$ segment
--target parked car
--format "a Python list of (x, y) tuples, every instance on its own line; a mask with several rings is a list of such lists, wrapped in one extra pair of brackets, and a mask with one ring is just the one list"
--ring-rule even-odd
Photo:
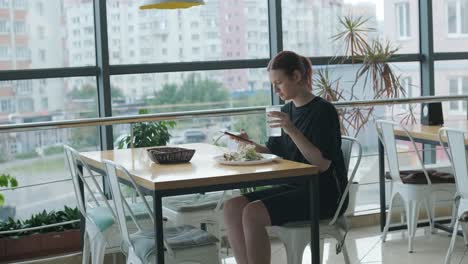
[(188, 130), (184, 132), (184, 143), (194, 143), (201, 142), (205, 141), (207, 137), (205, 133), (203, 131), (199, 130)]

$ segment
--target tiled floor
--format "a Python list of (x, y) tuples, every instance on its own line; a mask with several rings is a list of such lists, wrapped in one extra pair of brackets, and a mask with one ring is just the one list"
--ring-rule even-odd
[[(367, 228), (352, 229), (348, 235), (346, 243), (350, 258), (351, 263), (370, 263), (374, 264), (383, 263), (395, 263), (408, 264), (412, 263), (435, 264), (442, 264), (448, 247), (450, 237), (445, 232), (439, 231), (431, 236), (425, 233), (426, 229), (420, 228), (417, 230), (416, 237), (414, 241), (414, 253), (408, 253), (407, 248), (408, 246), (406, 232), (402, 231), (396, 231), (390, 232), (387, 238), (387, 242), (381, 243), (379, 227), (365, 227)], [(324, 256), (323, 263), (334, 264), (344, 263), (343, 256), (335, 254), (335, 245), (332, 240), (327, 240), (324, 247)], [(454, 252), (452, 259), (452, 264), (458, 263), (468, 264), (468, 251), (463, 244), (463, 238), (459, 237)], [(285, 264), (286, 260), (284, 247), (278, 242), (272, 241), (272, 264)], [(309, 250), (305, 250), (303, 264), (307, 264), (311, 263)], [(234, 258), (226, 258), (226, 264), (235, 264)]]
[[(387, 242), (381, 243), (379, 228), (375, 227), (369, 227), (352, 229), (348, 235), (346, 243), (349, 252), (351, 263), (395, 263), (408, 264), (412, 263), (435, 264), (442, 264), (448, 247), (450, 237), (447, 233), (440, 231), (432, 235), (427, 234), (426, 229), (418, 228), (414, 244), (415, 253), (407, 253), (407, 237), (405, 231), (394, 231), (389, 233)], [(458, 237), (452, 260), (452, 264), (468, 264), (468, 250), (463, 244), (463, 238)], [(335, 264), (344, 263), (342, 255), (335, 255), (335, 244), (331, 241), (327, 240), (324, 247), (324, 263)], [(272, 264), (286, 264), (286, 259), (284, 248), (280, 242), (274, 240), (272, 243)], [(56, 264), (60, 263), (75, 264), (81, 263), (80, 257), (74, 257), (72, 258), (59, 260), (51, 262), (37, 262), (34, 264)], [(307, 249), (304, 254), (304, 258), (303, 264), (310, 264), (310, 254)], [(233, 257), (227, 257), (223, 259), (225, 264), (234, 264), (236, 263)], [(105, 263), (112, 263), (111, 258), (107, 257)], [(123, 263), (119, 260), (118, 263)]]

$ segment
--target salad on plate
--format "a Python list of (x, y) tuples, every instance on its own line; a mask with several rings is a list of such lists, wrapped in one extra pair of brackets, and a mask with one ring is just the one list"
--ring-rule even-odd
[(223, 157), (225, 161), (254, 161), (263, 159), (262, 155), (256, 152), (255, 147), (254, 145), (246, 144), (247, 145), (241, 144), (236, 152), (224, 153)]

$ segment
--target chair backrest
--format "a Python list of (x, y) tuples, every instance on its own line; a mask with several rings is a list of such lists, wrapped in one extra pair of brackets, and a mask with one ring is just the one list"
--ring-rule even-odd
[[(450, 160), (453, 170), (455, 176), (455, 180), (457, 191), (462, 198), (467, 199), (468, 197), (468, 180), (467, 157), (465, 147), (465, 135), (467, 135), (468, 131), (465, 131), (447, 128), (440, 128), (439, 131), (439, 137), (440, 143)], [(444, 147), (446, 141), (448, 145), (448, 149)], [(443, 140), (445, 137), (447, 140)]]
[[(94, 187), (102, 197), (106, 197), (94, 174), (87, 165), (80, 157), (78, 152), (74, 149), (68, 145), (64, 145), (65, 160), (71, 176), (77, 202), (77, 206), (83, 216), (87, 218), (87, 220), (92, 221), (88, 216), (86, 212), (85, 195), (86, 194), (91, 196), (92, 200), (95, 204), (95, 206), (106, 206), (115, 217), (115, 213), (106, 199), (99, 201), (96, 197), (94, 192), (90, 185)], [(89, 182), (84, 175), (84, 171), (88, 174)], [(81, 165), (84, 170), (82, 171), (78, 169), (78, 165)], [(83, 185), (83, 192), (80, 188), (80, 181)]]
[(409, 133), (407, 129), (402, 126), (398, 123), (393, 121), (383, 120), (378, 120), (374, 123), (376, 123), (377, 131), (379, 138), (384, 146), (385, 151), (392, 181), (402, 183), (400, 176), (398, 157), (397, 148), (394, 131), (395, 127), (400, 128), (406, 135), (412, 144), (413, 149), (415, 152), (422, 170), (426, 178), (427, 183), (430, 185), (431, 183), (428, 173), (422, 160), (422, 158), (412, 136)]
[[(141, 198), (148, 215), (154, 226), (154, 217), (153, 212), (141, 190), (134, 178), (124, 167), (108, 160), (104, 160), (108, 177), (109, 177), (110, 187), (112, 193), (117, 215), (117, 219), (121, 233), (123, 241), (135, 251), (135, 247), (130, 239), (130, 234), (128, 230), (128, 221), (126, 221), (126, 212), (127, 212), (139, 230), (143, 229), (136, 219), (135, 215), (131, 208), (126, 201), (120, 184), (119, 183), (119, 177), (130, 183), (131, 186)], [(163, 242), (170, 255), (174, 254), (165, 239)], [(156, 230), (156, 232), (163, 232), (163, 230)]]
[(346, 172), (349, 172), (349, 166), (351, 158), (352, 151), (354, 146), (356, 146), (358, 151), (357, 160), (349, 177), (348, 182), (342, 196), (338, 207), (333, 218), (329, 224), (332, 225), (335, 223), (339, 216), (339, 214), (348, 194), (350, 188), (353, 183), (354, 178), (360, 163), (362, 155), (362, 147), (358, 140), (354, 138), (346, 136), (342, 136), (342, 144), (341, 148), (345, 164)]

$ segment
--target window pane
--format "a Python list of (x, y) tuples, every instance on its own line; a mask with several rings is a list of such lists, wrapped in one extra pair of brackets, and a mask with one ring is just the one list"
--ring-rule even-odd
[(44, 79), (30, 80), (4, 81), (0, 82), (0, 123), (21, 123), (38, 122), (96, 117), (97, 115), (97, 96), (96, 81), (94, 77), (78, 77), (74, 78), (66, 78)]
[[(466, 60), (458, 60), (454, 61), (435, 61), (435, 95), (445, 96), (446, 95), (458, 95), (462, 93), (467, 94), (468, 87), (465, 87), (466, 80), (468, 80), (468, 69), (467, 71), (468, 61)], [(443, 112), (445, 117), (466, 118), (466, 111), (462, 111), (463, 105), (459, 99), (455, 101), (443, 102)], [(449, 112), (449, 110), (456, 111), (458, 112)]]
[[(308, 56), (324, 56), (343, 55), (345, 51), (345, 45), (341, 42), (333, 41), (331, 37), (343, 31), (339, 21), (340, 17), (351, 15), (354, 17), (362, 17), (369, 20), (363, 25), (368, 28), (375, 28), (375, 32), (371, 32), (364, 38), (368, 41), (375, 39), (388, 39), (392, 41), (394, 45), (400, 47), (398, 53), (411, 53), (418, 52), (419, 48), (418, 30), (418, 0), (411, 0), (408, 4), (406, 10), (397, 11), (397, 6), (394, 1), (373, 0), (353, 1), (349, 0), (341, 1), (336, 1), (328, 0), (324, 1), (306, 0), (302, 1), (290, 0), (282, 0), (282, 15), (283, 37), (284, 49), (293, 50)], [(404, 32), (405, 36), (409, 36), (410, 32), (414, 32), (413, 37), (403, 41), (399, 39), (399, 32)], [(402, 12), (401, 19), (405, 23), (397, 25), (397, 16), (398, 12)]]
[(110, 0), (107, 3), (109, 41), (110, 63), (115, 64), (155, 63), (166, 62), (229, 60), (242, 59), (265, 58), (269, 56), (269, 48), (267, 0), (235, 1), (207, 0), (205, 5), (182, 10), (139, 10), (138, 1)]
[(397, 24), (398, 36), (400, 38), (405, 38), (410, 37), (410, 27), (409, 20), (410, 22), (409, 15), (409, 4), (407, 3), (397, 3), (396, 6), (396, 20)]
[(114, 115), (137, 114), (139, 109), (146, 108), (152, 113), (209, 109), (232, 107), (267, 105), (271, 104), (271, 89), (266, 70), (262, 69), (248, 69), (195, 72), (181, 72), (150, 74), (141, 74), (112, 76), (111, 80)]
[[(43, 184), (41, 185), (1, 192), (5, 195), (5, 205), (16, 207), (15, 218), (27, 219), (34, 213), (38, 213), (44, 210), (63, 210), (64, 205), (76, 207), (76, 200), (69, 170), (65, 166), (63, 150), (63, 144), (68, 144), (81, 151), (90, 151), (99, 149), (99, 131), (97, 127), (82, 127), (84, 128), (61, 129), (53, 129), (11, 133), (0, 133), (0, 165), (3, 173), (7, 173), (16, 178), (20, 187), (28, 185)], [(5, 216), (1, 215), (0, 220)]]
[[(6, 1), (0, 7), (0, 49), (0, 70), (61, 67), (95, 65), (94, 36), (94, 22), (92, 1), (35, 0), (19, 1)], [(83, 46), (84, 42), (89, 42), (91, 46)]]
[(463, 90), (462, 89), (463, 93), (463, 94), (468, 95), (468, 77), (464, 77), (462, 80)]
[(452, 79), (450, 80), (449, 81), (449, 94), (452, 95), (457, 95), (458, 93), (458, 79)]
[(434, 50), (437, 52), (463, 52), (468, 51), (468, 40), (464, 34), (468, 34), (468, 0), (450, 0), (444, 1), (436, 0), (432, 0), (433, 12), (433, 28)]
[[(457, 9), (456, 7), (457, 5), (455, 1), (448, 1), (447, 4), (447, 13), (448, 29), (448, 33), (456, 34), (457, 32)], [(433, 12), (437, 11), (434, 8)]]
[(460, 4), (461, 8), (461, 13), (460, 11), (461, 16), (460, 21), (461, 19), (461, 33), (464, 34), (468, 34), (468, 1), (466, 0), (462, 0)]

